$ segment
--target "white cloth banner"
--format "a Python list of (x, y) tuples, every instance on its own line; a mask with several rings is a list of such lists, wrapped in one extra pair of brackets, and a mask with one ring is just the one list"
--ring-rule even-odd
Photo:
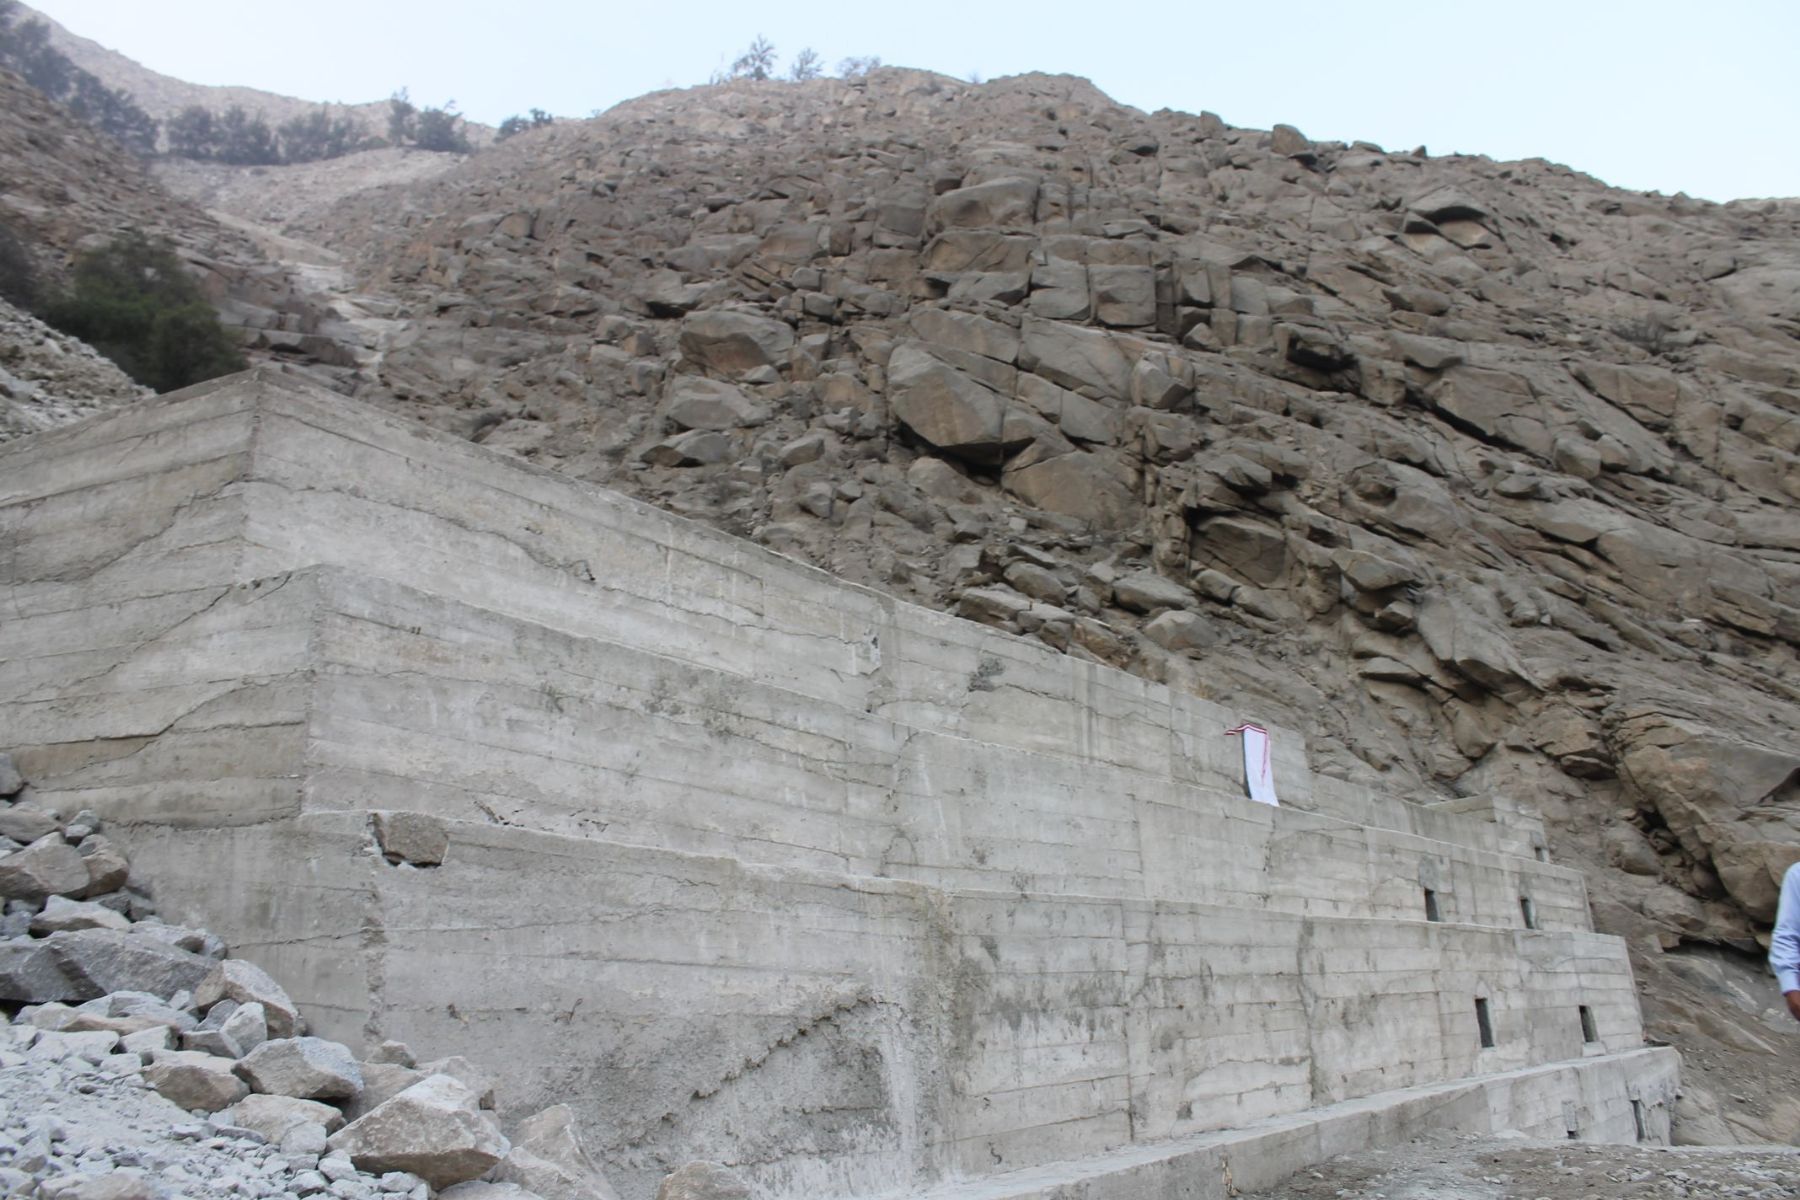
[(1240, 736), (1242, 743), (1246, 786), (1249, 797), (1254, 801), (1272, 806), (1279, 806), (1273, 779), (1270, 740), (1267, 730), (1253, 723), (1245, 723), (1225, 732), (1229, 736)]

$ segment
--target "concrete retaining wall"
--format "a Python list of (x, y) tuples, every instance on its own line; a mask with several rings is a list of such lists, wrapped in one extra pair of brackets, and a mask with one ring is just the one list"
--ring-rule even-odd
[[(844, 583), (707, 529), (266, 375), (252, 375), (0, 448), (0, 729), (44, 800), (94, 808), (123, 829), (166, 910), (202, 919), (286, 979), (321, 1030), (343, 1039), (398, 1037), (500, 1066), (508, 1108), (573, 1101), (630, 1196), (690, 1156), (746, 1163), (771, 1196), (901, 1191), (1274, 1120), (1348, 1100), (1498, 1073), (1574, 1106), (1586, 1136), (1617, 1137), (1631, 1086), (1661, 1105), (1670, 1063), (1507, 1075), (1552, 1063), (1638, 1062), (1638, 1009), (1622, 944), (1591, 932), (1580, 875), (1539, 860), (1532, 818), (1505, 801), (1427, 808), (1308, 774), (1299, 735), (1274, 730), (1280, 810), (1245, 800), (1232, 723), (1256, 718)], [(441, 865), (389, 860), (373, 829), (398, 812), (446, 839)], [(1475, 1000), (1486, 1000), (1495, 1045), (1481, 1047)], [(1423, 921), (1424, 888), (1436, 891), (1444, 923)], [(1600, 1036), (1584, 1044), (1577, 1007), (1590, 1008)]]

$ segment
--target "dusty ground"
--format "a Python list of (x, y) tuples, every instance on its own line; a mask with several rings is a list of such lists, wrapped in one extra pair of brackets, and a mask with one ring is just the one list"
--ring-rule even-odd
[(1248, 1196), (1245, 1200), (1663, 1200), (1735, 1197), (1762, 1200), (1800, 1196), (1800, 1148), (1667, 1148), (1444, 1137), (1338, 1159), (1317, 1170), (1303, 1172), (1282, 1187)]

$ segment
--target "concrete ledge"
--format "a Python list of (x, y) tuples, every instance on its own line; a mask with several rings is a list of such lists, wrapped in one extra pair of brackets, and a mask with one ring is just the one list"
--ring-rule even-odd
[(1226, 1200), (1240, 1193), (1273, 1187), (1300, 1171), (1347, 1152), (1407, 1140), (1435, 1130), (1487, 1135), (1514, 1131), (1532, 1137), (1618, 1143), (1666, 1144), (1679, 1069), (1679, 1056), (1669, 1048), (1646, 1049), (1377, 1094), (1222, 1131), (971, 1180), (951, 1181), (912, 1195), (919, 1200)]

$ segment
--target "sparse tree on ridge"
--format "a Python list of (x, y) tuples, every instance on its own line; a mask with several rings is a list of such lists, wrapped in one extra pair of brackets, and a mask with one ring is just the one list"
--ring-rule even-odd
[(509, 116), (499, 126), (496, 132), (496, 141), (505, 140), (519, 133), (553, 124), (555, 119), (546, 111), (538, 108), (532, 108), (529, 113), (529, 118), (517, 115)]
[(404, 145), (413, 140), (417, 110), (410, 101), (407, 89), (403, 87), (392, 95), (389, 102), (390, 109), (388, 119), (388, 141), (396, 146)]
[(368, 140), (363, 124), (347, 115), (333, 117), (327, 107), (322, 107), (282, 123), (277, 130), (282, 154), (287, 162), (307, 162), (344, 156), (365, 148)]
[(463, 118), (457, 113), (453, 99), (440, 107), (417, 108), (410, 100), (407, 89), (402, 88), (391, 97), (388, 124), (388, 141), (395, 146), (412, 145), (419, 149), (436, 152), (470, 153), (471, 146), (463, 126)]
[(205, 160), (213, 158), (217, 149), (216, 122), (211, 111), (199, 105), (190, 105), (168, 119), (165, 126), (169, 153), (173, 156), (195, 160)]
[(797, 83), (819, 78), (823, 73), (822, 63), (819, 55), (809, 47), (801, 50), (796, 56), (789, 70), (789, 78)]
[(418, 112), (416, 125), (415, 144), (419, 149), (436, 152), (470, 153), (471, 146), (463, 127), (463, 118), (456, 112), (454, 100), (441, 107), (427, 107)]
[(771, 77), (775, 69), (776, 55), (775, 47), (760, 33), (750, 46), (732, 63), (731, 77), (765, 81)]
[(259, 113), (253, 116), (240, 106), (233, 105), (217, 121), (217, 146), (215, 157), (222, 162), (234, 165), (273, 165), (281, 162), (281, 153), (274, 134), (264, 117)]
[(0, 66), (17, 72), (26, 82), (52, 100), (64, 103), (77, 118), (113, 138), (133, 153), (146, 157), (155, 153), (160, 125), (137, 105), (127, 91), (107, 87), (98, 77), (78, 67), (50, 42), (49, 26), (36, 18), (20, 20), (23, 10), (14, 0), (0, 0)]
[(837, 67), (837, 72), (840, 77), (848, 81), (862, 80), (872, 71), (882, 65), (879, 56), (853, 56), (841, 60)]

